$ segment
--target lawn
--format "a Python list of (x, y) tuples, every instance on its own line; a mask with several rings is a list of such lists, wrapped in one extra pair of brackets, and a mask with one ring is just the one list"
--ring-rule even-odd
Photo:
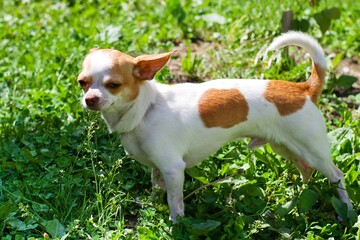
[[(74, 0), (62, 1), (0, 0), (0, 240), (21, 239), (330, 239), (359, 239), (360, 176), (360, 2), (349, 0), (288, 1), (254, 0), (235, 1), (185, 0), (102, 1), (98, 0), (78, 1)], [(185, 187), (186, 216), (175, 225), (168, 220), (169, 210), (163, 193), (152, 188), (150, 181), (150, 170), (126, 156), (117, 134), (110, 134), (98, 113), (84, 110), (80, 103), (82, 92), (76, 82), (83, 58), (92, 47), (117, 49), (134, 56), (142, 54), (178, 50), (165, 69), (156, 75), (157, 80), (164, 83), (197, 82), (218, 78), (250, 78), (283, 79), (290, 81), (303, 81), (311, 74), (310, 62), (303, 51), (293, 48), (281, 52), (268, 69), (265, 60), (255, 64), (254, 60), (259, 50), (282, 31), (281, 19), (283, 11), (293, 11), (293, 28), (306, 31), (317, 39), (324, 48), (329, 64), (328, 79), (319, 104), (327, 124), (334, 162), (345, 174), (345, 181), (355, 210), (349, 212), (338, 199), (335, 188), (321, 173), (315, 173), (309, 184), (302, 184), (299, 174), (291, 164), (272, 152), (267, 145), (252, 152), (247, 147), (248, 140), (228, 144), (199, 165), (187, 171)]]

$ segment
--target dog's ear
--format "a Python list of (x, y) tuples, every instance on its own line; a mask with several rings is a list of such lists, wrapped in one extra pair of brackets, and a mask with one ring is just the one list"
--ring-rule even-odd
[(136, 63), (133, 71), (133, 75), (137, 78), (141, 80), (152, 80), (154, 76), (167, 62), (171, 56), (175, 51), (170, 52), (158, 54), (146, 55), (142, 55), (135, 58), (136, 59)]

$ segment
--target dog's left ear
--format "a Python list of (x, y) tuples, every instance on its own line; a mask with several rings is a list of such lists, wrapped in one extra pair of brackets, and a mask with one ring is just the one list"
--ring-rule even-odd
[(133, 71), (133, 75), (137, 78), (141, 80), (152, 80), (154, 76), (168, 61), (171, 56), (175, 51), (170, 52), (158, 54), (146, 55), (142, 55), (135, 58), (136, 59), (136, 63)]

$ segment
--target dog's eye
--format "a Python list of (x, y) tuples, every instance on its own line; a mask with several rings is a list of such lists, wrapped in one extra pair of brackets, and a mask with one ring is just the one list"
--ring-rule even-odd
[(122, 85), (120, 83), (116, 82), (109, 82), (108, 84), (107, 82), (105, 86), (108, 88), (112, 89), (116, 89), (120, 87)]
[(79, 81), (78, 79), (78, 83), (81, 87), (85, 87), (87, 84), (85, 80), (81, 79)]

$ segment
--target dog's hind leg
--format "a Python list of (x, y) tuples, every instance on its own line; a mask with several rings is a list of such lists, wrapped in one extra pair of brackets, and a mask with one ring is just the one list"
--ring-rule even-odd
[(251, 150), (255, 150), (255, 149), (260, 147), (266, 144), (268, 141), (262, 138), (257, 137), (253, 137), (255, 138), (252, 138), (248, 144), (248, 148)]
[(312, 144), (308, 142), (304, 147), (304, 151), (308, 153), (308, 155), (304, 157), (307, 158), (307, 162), (309, 165), (323, 174), (328, 178), (330, 182), (338, 184), (337, 190), (339, 195), (340, 200), (346, 204), (349, 210), (353, 209), (350, 199), (346, 190), (344, 178), (343, 173), (333, 162), (331, 156), (330, 146), (327, 139), (327, 136), (324, 132), (323, 137), (318, 138), (315, 142), (317, 144)]
[(311, 178), (312, 174), (315, 170), (309, 166), (304, 160), (297, 155), (291, 151), (285, 145), (273, 142), (269, 142), (270, 145), (273, 151), (278, 154), (291, 161), (299, 171), (300, 172), (303, 183), (307, 183)]
[(297, 156), (299, 156), (300, 161), (296, 161), (293, 163), (298, 164), (300, 172), (301, 170), (305, 180), (309, 176), (311, 176), (310, 169), (312, 174), (312, 169), (317, 170), (323, 174), (328, 178), (330, 182), (339, 184), (337, 189), (339, 196), (340, 200), (344, 202), (347, 206), (349, 210), (354, 209), (350, 201), (347, 191), (346, 191), (343, 173), (340, 169), (336, 167), (331, 158), (330, 144), (329, 144), (326, 133), (325, 131), (313, 131), (309, 128), (305, 133), (307, 138), (296, 138), (296, 134), (294, 138), (290, 139), (290, 137), (286, 143), (286, 148)]
[(349, 210), (352, 210), (353, 208), (352, 204), (351, 204), (349, 196), (346, 190), (343, 174), (343, 173), (331, 160), (329, 161), (324, 162), (317, 164), (319, 165), (314, 166), (315, 169), (323, 173), (332, 183), (338, 183), (337, 190), (340, 200), (346, 204)]
[(334, 165), (333, 164), (333, 169), (332, 169), (334, 173), (335, 174), (330, 177), (334, 179), (333, 180), (332, 182), (336, 182), (336, 180), (340, 181), (337, 189), (340, 199), (347, 204), (349, 210), (352, 210), (353, 208), (352, 204), (351, 204), (349, 196), (347, 190), (346, 192), (346, 188), (343, 176), (343, 172), (338, 168)]
[(274, 142), (268, 141), (262, 138), (254, 137), (256, 138), (252, 138), (248, 145), (249, 149), (253, 150), (264, 145), (264, 144), (269, 143), (274, 152), (282, 156), (293, 163), (299, 171), (303, 182), (306, 183), (309, 181), (314, 171), (306, 162), (297, 155), (292, 152), (283, 144), (276, 143)]

